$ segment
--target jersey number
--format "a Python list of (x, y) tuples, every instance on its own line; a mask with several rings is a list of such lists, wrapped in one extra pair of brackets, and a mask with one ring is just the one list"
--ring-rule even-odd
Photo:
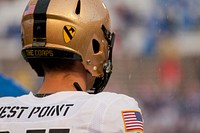
[[(50, 128), (49, 133), (70, 133), (70, 129), (51, 129)], [(33, 130), (27, 130), (26, 133), (45, 133), (46, 130), (44, 129), (37, 129)], [(2, 131), (4, 132), (0, 132), (1, 133), (11, 133), (7, 131)]]

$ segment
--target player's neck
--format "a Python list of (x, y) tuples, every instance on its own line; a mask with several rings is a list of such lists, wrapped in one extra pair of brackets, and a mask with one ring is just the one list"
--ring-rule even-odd
[(77, 90), (74, 85), (74, 82), (77, 82), (83, 91), (86, 91), (86, 85), (85, 81), (84, 76), (79, 73), (73, 72), (69, 72), (71, 73), (52, 73), (46, 74), (42, 85), (38, 93), (42, 94), (47, 93), (53, 93), (61, 91), (77, 91)]

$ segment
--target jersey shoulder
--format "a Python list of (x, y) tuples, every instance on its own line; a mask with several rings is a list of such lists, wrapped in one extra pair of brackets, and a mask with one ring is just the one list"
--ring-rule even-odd
[[(119, 132), (124, 133), (128, 132), (133, 133), (142, 133), (144, 132), (143, 127), (144, 121), (142, 115), (142, 113), (137, 101), (133, 98), (123, 94), (112, 93), (108, 92), (103, 92), (99, 94), (97, 94), (98, 99), (103, 100), (101, 101), (107, 104), (107, 108), (104, 110), (103, 121), (102, 123), (104, 123), (103, 125), (102, 132), (110, 132), (117, 133)], [(129, 122), (134, 123), (136, 124), (129, 124)], [(129, 121), (128, 123), (126, 122)]]
[(122, 94), (119, 94), (111, 92), (102, 92), (98, 94), (95, 96), (95, 99), (100, 100), (100, 101), (105, 103), (107, 104), (111, 104), (115, 105), (117, 103), (118, 106), (119, 104), (122, 105), (134, 106), (137, 107), (138, 105), (137, 101), (132, 97)]

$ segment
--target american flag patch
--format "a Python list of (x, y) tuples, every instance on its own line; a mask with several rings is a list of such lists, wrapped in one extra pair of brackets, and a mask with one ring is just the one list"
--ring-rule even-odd
[(24, 12), (24, 16), (31, 14), (33, 14), (33, 13), (35, 9), (35, 6), (37, 5), (28, 5), (25, 10)]
[(122, 111), (122, 115), (124, 122), (124, 124), (126, 132), (132, 132), (130, 131), (134, 132), (132, 131), (144, 132), (143, 121), (143, 119), (141, 113), (138, 111)]

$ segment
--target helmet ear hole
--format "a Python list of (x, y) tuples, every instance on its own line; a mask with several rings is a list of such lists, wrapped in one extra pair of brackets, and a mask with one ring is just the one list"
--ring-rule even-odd
[(93, 50), (96, 55), (100, 50), (100, 46), (99, 42), (95, 39), (92, 40)]

